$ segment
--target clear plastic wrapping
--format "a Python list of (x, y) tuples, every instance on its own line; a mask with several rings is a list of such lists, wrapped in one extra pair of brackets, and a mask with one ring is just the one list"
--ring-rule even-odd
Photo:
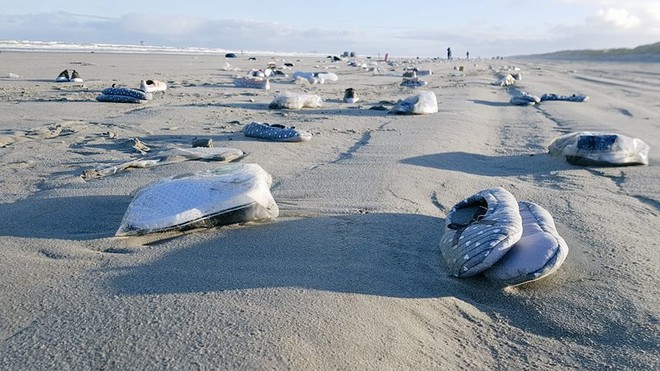
[(567, 162), (577, 165), (592, 166), (617, 166), (640, 165), (648, 165), (648, 153), (650, 149), (649, 145), (639, 139), (625, 136), (620, 134), (599, 132), (574, 132), (554, 139), (549, 146), (549, 154), (557, 156), (565, 156)]

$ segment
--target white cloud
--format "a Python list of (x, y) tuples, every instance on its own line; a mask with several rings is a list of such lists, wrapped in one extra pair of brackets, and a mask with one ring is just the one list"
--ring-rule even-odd
[(660, 23), (660, 2), (656, 2), (656, 3), (651, 4), (650, 3), (646, 9), (646, 12), (650, 19), (657, 25)]
[(615, 26), (616, 28), (627, 30), (635, 28), (641, 24), (641, 19), (638, 17), (630, 13), (625, 9), (608, 8), (599, 10), (597, 14), (597, 18), (603, 23)]

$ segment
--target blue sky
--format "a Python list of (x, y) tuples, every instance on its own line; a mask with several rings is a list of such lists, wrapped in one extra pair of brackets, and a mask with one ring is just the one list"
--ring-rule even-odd
[(393, 56), (446, 56), (446, 47), (452, 47), (455, 56), (464, 56), (468, 50), (473, 57), (489, 57), (539, 53), (570, 49), (598, 49), (620, 47), (633, 47), (660, 41), (660, 1), (646, 0), (489, 0), (440, 0), (396, 1), (388, 0), (276, 1), (242, 0), (222, 1), (200, 0), (183, 1), (155, 0), (117, 0), (102, 2), (93, 1), (17, 0), (3, 4), (0, 16), (0, 38), (6, 40), (56, 41), (82, 43), (143, 44), (161, 46), (218, 48), (232, 51), (245, 50), (334, 53), (353, 51), (360, 55), (374, 55), (388, 53)]

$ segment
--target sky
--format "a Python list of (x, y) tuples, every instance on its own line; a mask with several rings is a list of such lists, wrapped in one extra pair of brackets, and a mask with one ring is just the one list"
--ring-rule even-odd
[(491, 57), (535, 54), (563, 50), (631, 47), (660, 42), (660, 1), (648, 0), (427, 0), (350, 0), (288, 0), (272, 1), (250, 0), (176, 0), (122, 0), (104, 1), (12, 0), (4, 3), (0, 15), (0, 40), (54, 41), (76, 43), (96, 43), (214, 48), (230, 51), (268, 51), (339, 54), (347, 51), (362, 55), (384, 55), (412, 57), (446, 57), (446, 49), (451, 46), (454, 57), (464, 57), (468, 51), (471, 57)]

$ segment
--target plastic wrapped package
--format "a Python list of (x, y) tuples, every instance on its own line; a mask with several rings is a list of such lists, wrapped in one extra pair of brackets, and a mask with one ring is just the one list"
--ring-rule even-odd
[(420, 91), (417, 95), (411, 96), (395, 104), (390, 111), (391, 113), (402, 114), (429, 114), (438, 112), (438, 105), (435, 93), (431, 91)]
[(244, 222), (270, 220), (278, 216), (279, 210), (270, 191), (272, 180), (271, 176), (257, 164), (229, 164), (218, 168), (166, 178), (139, 189), (129, 205), (118, 230), (116, 236), (140, 235), (157, 232), (184, 231), (199, 228), (207, 228)]
[(322, 106), (322, 101), (321, 97), (317, 95), (303, 94), (297, 94), (289, 92), (287, 92), (276, 95), (273, 101), (269, 105), (269, 109), (291, 109), (314, 108), (318, 108)]
[(557, 271), (567, 257), (569, 248), (565, 241), (558, 233), (553, 219), (549, 212), (540, 206), (531, 202), (519, 201), (518, 205), (522, 221), (522, 228), (523, 232), (521, 237), (504, 256), (482, 273), (491, 281), (506, 285), (517, 285), (541, 279)]
[(557, 156), (565, 156), (566, 161), (574, 165), (593, 166), (618, 166), (641, 165), (648, 165), (648, 153), (650, 149), (649, 145), (639, 139), (625, 136), (620, 134), (597, 132), (573, 132), (554, 139), (549, 146), (549, 154)]

